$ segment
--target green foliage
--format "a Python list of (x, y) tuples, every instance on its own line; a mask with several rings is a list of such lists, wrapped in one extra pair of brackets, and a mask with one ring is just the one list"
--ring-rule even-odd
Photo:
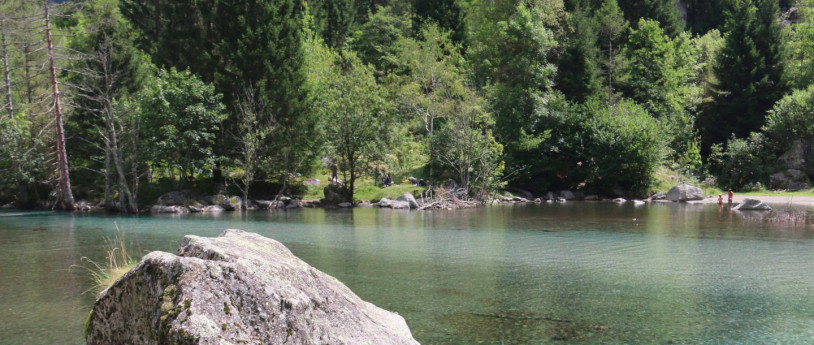
[(350, 48), (357, 52), (359, 57), (363, 63), (373, 65), (378, 71), (387, 73), (395, 67), (389, 58), (396, 54), (396, 42), (407, 35), (412, 29), (411, 22), (408, 17), (395, 13), (393, 7), (379, 7), (366, 23), (362, 25), (359, 29), (355, 31), (349, 43)]
[(637, 29), (631, 30), (628, 43), (623, 53), (627, 62), (623, 72), (626, 76), (625, 85), (626, 94), (658, 120), (664, 134), (668, 136), (669, 143), (676, 160), (690, 150), (693, 143), (695, 119), (693, 113), (697, 104), (701, 101), (701, 90), (696, 83), (698, 71), (697, 51), (688, 36), (683, 34), (673, 38), (666, 35), (656, 21), (641, 19)]
[(387, 107), (383, 97), (381, 88), (376, 81), (371, 67), (362, 64), (356, 56), (349, 52), (345, 52), (342, 57), (337, 57), (332, 77), (326, 80), (325, 93), (319, 104), (323, 112), (323, 117), (331, 151), (338, 159), (343, 178), (350, 194), (346, 199), (352, 202), (355, 182), (360, 176), (371, 173), (370, 163), (380, 158), (387, 141), (386, 129), (388, 124)]
[(642, 19), (656, 20), (659, 24), (669, 36), (674, 37), (678, 35), (684, 31), (684, 24), (682, 19), (675, 0), (620, 0), (619, 5), (625, 14), (625, 18), (631, 23), (640, 24)]
[(607, 79), (606, 83), (607, 93), (607, 106), (612, 105), (615, 101), (614, 87), (620, 78), (617, 75), (617, 69), (622, 63), (618, 56), (621, 50), (621, 44), (623, 40), (623, 36), (629, 26), (628, 22), (624, 19), (623, 13), (619, 7), (616, 0), (604, 0), (601, 7), (597, 9), (594, 15), (598, 25), (599, 43), (603, 67), (603, 71)]
[(766, 185), (769, 174), (773, 173), (774, 168), (771, 164), (774, 160), (774, 156), (767, 149), (765, 136), (760, 133), (753, 133), (747, 138), (741, 138), (731, 137), (725, 147), (721, 144), (713, 145), (708, 159), (710, 171), (716, 174), (718, 186), (724, 189), (741, 189), (746, 186), (758, 183)]
[(726, 42), (720, 54), (715, 71), (718, 82), (716, 86), (715, 108), (704, 116), (702, 126), (705, 145), (723, 141), (733, 134), (737, 137), (747, 137), (750, 132), (757, 131), (764, 123), (766, 111), (782, 96), (786, 89), (783, 80), (784, 73), (782, 31), (778, 19), (779, 11), (777, 2), (772, 0), (737, 0), (733, 9), (728, 13)]
[(610, 109), (594, 102), (586, 105), (584, 109), (588, 118), (584, 132), (588, 137), (585, 143), (586, 164), (593, 175), (589, 177), (596, 189), (610, 194), (615, 188), (619, 188), (633, 195), (645, 195), (649, 190), (653, 175), (661, 163), (663, 152), (663, 143), (662, 134), (656, 121), (641, 107), (626, 99)]
[(222, 121), (226, 118), (225, 107), (221, 102), (222, 96), (215, 93), (213, 85), (204, 82), (188, 70), (180, 71), (172, 68), (168, 70), (160, 70), (142, 97), (141, 108), (143, 112), (142, 137), (146, 147), (145, 158), (156, 166), (172, 170), (177, 169), (183, 177), (190, 178), (195, 174), (207, 173), (214, 165), (217, 159), (213, 151), (213, 146)]
[(814, 84), (803, 90), (796, 90), (778, 101), (768, 113), (766, 125), (763, 127), (763, 131), (769, 140), (772, 147), (779, 155), (790, 148), (793, 141), (797, 140), (810, 141), (814, 140)]
[(32, 131), (31, 125), (24, 113), (19, 113), (15, 118), (10, 118), (4, 115), (0, 117), (0, 200), (7, 201), (16, 201), (19, 206), (27, 207), (29, 202), (36, 201), (30, 199), (29, 194), (37, 188), (37, 184), (46, 180), (49, 172), (46, 144), (43, 140), (42, 132)]
[(465, 33), (463, 14), (459, 5), (460, 0), (411, 0), (415, 14), (414, 19), (416, 29), (427, 24), (434, 23), (445, 30), (451, 33), (451, 38), (456, 42), (460, 42), (464, 39)]
[(600, 75), (599, 48), (597, 44), (598, 36), (598, 28), (590, 12), (582, 9), (578, 9), (569, 16), (562, 43), (562, 50), (559, 57), (557, 76), (557, 88), (570, 100), (581, 104), (599, 93), (602, 87), (602, 81)]
[(350, 32), (355, 19), (354, 0), (316, 0), (310, 2), (310, 8), (314, 18), (316, 29), (319, 34), (325, 41), (328, 46), (332, 48), (342, 48), (345, 42), (346, 37)]
[(557, 43), (554, 39), (552, 31), (544, 26), (544, 8), (536, 7), (528, 8), (522, 3), (517, 6), (515, 14), (501, 28), (498, 46), (499, 55), (494, 57), (494, 66), (491, 79), (495, 83), (488, 88), (489, 96), (496, 119), (495, 133), (498, 140), (506, 148), (508, 170), (523, 172), (523, 178), (529, 178), (535, 165), (532, 154), (548, 136), (547, 128), (541, 126), (540, 118), (550, 111), (549, 103), (559, 95), (552, 88), (556, 70), (552, 55)]
[(786, 63), (787, 69), (787, 78), (789, 82), (794, 88), (803, 89), (814, 83), (814, 0), (800, 0), (797, 4), (796, 18), (788, 18), (792, 23), (786, 27), (787, 47)]

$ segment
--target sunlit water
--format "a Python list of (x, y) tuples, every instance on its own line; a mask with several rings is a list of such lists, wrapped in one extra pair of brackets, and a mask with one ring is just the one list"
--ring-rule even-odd
[(344, 282), (363, 299), (404, 316), (416, 339), (423, 344), (811, 344), (814, 340), (814, 229), (771, 226), (743, 220), (743, 215), (716, 206), (665, 204), (639, 206), (598, 203), (571, 203), (560, 205), (496, 207), (457, 211), (409, 212), (366, 208), (332, 211), (316, 209), (238, 214), (130, 218), (50, 213), (0, 212), (0, 344), (83, 344), (83, 324), (94, 300), (86, 272), (71, 265), (82, 265), (81, 257), (104, 262), (104, 237), (114, 236), (116, 222), (139, 256), (153, 249), (174, 252), (184, 234), (215, 236), (227, 228), (240, 228), (279, 240), (306, 262)]

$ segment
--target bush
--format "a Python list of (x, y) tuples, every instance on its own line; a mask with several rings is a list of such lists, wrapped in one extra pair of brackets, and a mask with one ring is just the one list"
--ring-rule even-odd
[(776, 152), (780, 153), (788, 150), (791, 146), (792, 141), (800, 139), (808, 141), (814, 140), (814, 84), (806, 89), (802, 90), (797, 90), (779, 100), (769, 112), (767, 118), (767, 122), (763, 130), (770, 142), (768, 143)]
[(761, 133), (752, 133), (750, 137), (745, 139), (732, 137), (727, 143), (725, 147), (720, 144), (713, 145), (708, 160), (710, 169), (718, 178), (718, 185), (723, 189), (743, 189), (747, 186), (759, 183), (766, 185), (769, 175), (775, 170), (771, 162), (775, 161), (766, 144), (766, 137)]
[(585, 133), (590, 138), (585, 144), (586, 159), (593, 171), (594, 185), (599, 191), (607, 193), (619, 188), (633, 195), (643, 195), (648, 192), (655, 170), (661, 164), (665, 141), (657, 123), (643, 108), (628, 99), (609, 109), (604, 104), (590, 103), (585, 106), (587, 120)]

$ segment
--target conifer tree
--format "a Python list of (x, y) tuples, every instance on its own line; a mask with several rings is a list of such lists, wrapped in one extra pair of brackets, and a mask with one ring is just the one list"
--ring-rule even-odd
[(324, 40), (327, 45), (332, 48), (341, 48), (344, 43), (347, 36), (350, 32), (354, 21), (355, 15), (354, 0), (318, 0), (309, 3), (310, 9), (313, 15), (317, 32)]
[(701, 128), (706, 146), (723, 141), (732, 135), (742, 138), (748, 136), (750, 132), (759, 130), (764, 123), (766, 112), (787, 91), (783, 79), (783, 45), (779, 20), (779, 7), (775, 0), (734, 0), (730, 4), (726, 26), (727, 37), (714, 70), (717, 80), (714, 110), (709, 114), (705, 114)]

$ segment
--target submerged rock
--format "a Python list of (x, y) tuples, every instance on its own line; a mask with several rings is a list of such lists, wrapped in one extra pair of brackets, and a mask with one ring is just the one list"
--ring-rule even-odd
[(733, 210), (765, 210), (767, 211), (772, 209), (769, 205), (764, 202), (760, 200), (747, 198), (745, 199), (739, 204), (734, 207), (733, 206)]
[(697, 187), (685, 184), (681, 184), (670, 189), (666, 196), (667, 200), (678, 202), (683, 202), (697, 200), (703, 200), (705, 196), (703, 190)]
[(217, 238), (186, 236), (181, 243), (178, 256), (163, 252), (153, 252), (146, 255), (136, 267), (99, 295), (87, 323), (86, 336), (87, 344), (305, 344), (416, 344), (403, 317), (362, 300), (338, 280), (312, 267), (296, 257), (283, 244), (259, 235), (238, 230), (227, 230)]

